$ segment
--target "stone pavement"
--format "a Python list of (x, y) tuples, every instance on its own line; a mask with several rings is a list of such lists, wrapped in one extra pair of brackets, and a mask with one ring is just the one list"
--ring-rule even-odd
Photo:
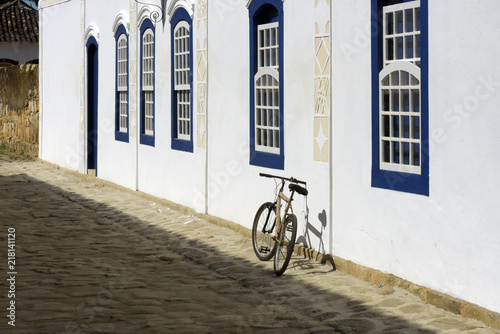
[[(0, 234), (1, 252), (0, 279), (0, 333), (298, 333), (463, 333), (490, 334), (499, 332), (476, 320), (466, 319), (424, 303), (404, 289), (379, 287), (331, 269), (327, 266), (295, 256), (284, 276), (278, 278), (273, 273), (272, 262), (259, 262), (253, 253), (250, 238), (234, 231), (173, 210), (139, 194), (86, 177), (82, 177), (37, 161), (5, 161), (0, 155)], [(8, 254), (8, 229), (15, 229), (15, 238), (9, 236), (16, 254)], [(15, 258), (15, 267), (7, 268), (8, 255)], [(8, 318), (15, 314), (15, 322)]]

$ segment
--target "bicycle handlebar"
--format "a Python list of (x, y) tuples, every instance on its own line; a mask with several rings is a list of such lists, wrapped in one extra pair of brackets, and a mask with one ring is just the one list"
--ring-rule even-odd
[(275, 178), (283, 180), (286, 180), (290, 182), (296, 183), (300, 183), (306, 185), (306, 182), (304, 181), (298, 180), (292, 177), (291, 178), (287, 178), (280, 176), (273, 175), (264, 173), (259, 173), (259, 176), (264, 177), (271, 178)]

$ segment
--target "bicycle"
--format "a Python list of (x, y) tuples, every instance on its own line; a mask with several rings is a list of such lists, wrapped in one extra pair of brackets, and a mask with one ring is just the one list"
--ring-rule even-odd
[[(274, 255), (274, 271), (277, 276), (281, 276), (285, 271), (288, 265), (294, 249), (297, 230), (297, 219), (293, 211), (292, 202), (295, 191), (304, 196), (308, 196), (308, 190), (298, 184), (306, 184), (306, 182), (298, 180), (292, 177), (288, 178), (262, 173), (258, 174), (262, 177), (273, 178), (281, 181), (275, 185), (277, 190), (275, 202), (265, 202), (258, 209), (254, 219), (252, 231), (252, 241), (255, 254), (262, 261), (269, 261)], [(288, 197), (283, 193), (284, 187), (287, 180), (289, 183), (290, 196)], [(282, 199), (286, 204), (283, 214), (281, 215)]]

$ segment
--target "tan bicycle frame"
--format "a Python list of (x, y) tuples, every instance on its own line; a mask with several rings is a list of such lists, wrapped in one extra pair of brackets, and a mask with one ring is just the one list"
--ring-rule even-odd
[[(284, 225), (284, 221), (287, 215), (290, 208), (293, 215), (293, 209), (291, 204), (293, 199), (294, 191), (291, 192), (290, 199), (283, 193), (283, 190), (285, 183), (283, 180), (276, 202), (276, 225), (277, 227), (275, 233), (275, 240), (281, 244), (283, 240), (284, 233), (279, 234)], [(282, 219), (281, 216), (281, 200), (283, 200), (287, 203)], [(277, 240), (279, 235), (281, 235), (281, 240)]]

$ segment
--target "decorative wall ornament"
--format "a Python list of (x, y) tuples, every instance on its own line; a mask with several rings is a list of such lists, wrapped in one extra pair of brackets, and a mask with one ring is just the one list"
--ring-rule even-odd
[(137, 110), (137, 93), (138, 95), (137, 85), (138, 77), (137, 79), (138, 66), (137, 62), (138, 46), (138, 39), (137, 35), (138, 27), (138, 19), (137, 4), (134, 0), (130, 0), (130, 9), (129, 18), (130, 22), (129, 39), (129, 111), (129, 130), (130, 138), (137, 140), (137, 129), (138, 125)]
[(208, 50), (208, 40), (207, 36), (208, 20), (206, 0), (199, 0), (197, 5), (196, 26), (197, 31), (196, 35), (197, 47), (197, 122), (197, 148), (206, 148), (207, 130), (207, 120), (206, 116), (207, 110), (207, 82), (208, 64), (207, 60)]
[(314, 0), (315, 32), (315, 61), (314, 86), (314, 161), (321, 162), (329, 162), (329, 145), (331, 144), (329, 139), (330, 123), (331, 89), (330, 84), (331, 80), (330, 69), (331, 56), (330, 43), (330, 29), (331, 13), (330, 0)]
[(115, 35), (117, 31), (120, 26), (123, 25), (125, 28), (128, 36), (130, 33), (130, 24), (128, 21), (128, 15), (124, 13), (119, 13), (121, 14), (118, 14), (113, 23), (112, 30)]
[(168, 5), (167, 12), (169, 16), (170, 20), (171, 20), (175, 12), (178, 8), (184, 8), (188, 13), (191, 18), (193, 18), (194, 14), (195, 5), (194, 0), (171, 0), (170, 4)]
[[(247, 6), (248, 9), (250, 7), (254, 0), (248, 0), (247, 3), (246, 7)], [(284, 2), (284, 0), (281, 1)]]
[(158, 9), (156, 10), (152, 10), (149, 17), (154, 24), (158, 22), (163, 20), (164, 16), (164, 3), (166, 3), (162, 0), (159, 1), (161, 1), (161, 5), (151, 4), (153, 3), (148, 3), (136, 0), (135, 1), (136, 3), (148, 6), (152, 6)]
[(87, 27), (84, 33), (84, 43), (86, 44), (88, 41), (90, 37), (94, 37), (97, 43), (99, 43), (99, 33), (97, 29), (92, 25), (91, 25)]

